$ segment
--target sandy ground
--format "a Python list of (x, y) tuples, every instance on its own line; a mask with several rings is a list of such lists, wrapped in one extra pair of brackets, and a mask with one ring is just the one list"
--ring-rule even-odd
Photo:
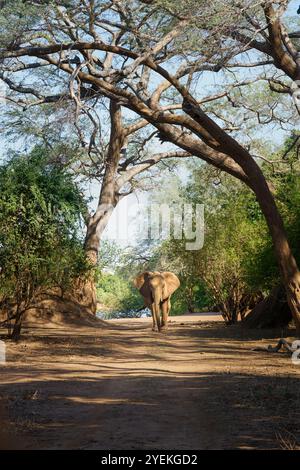
[(0, 432), (0, 448), (69, 449), (177, 449), (260, 449), (297, 448), (300, 441), (300, 366), (293, 365), (288, 355), (284, 353), (274, 355), (263, 352), (252, 351), (254, 347), (274, 343), (282, 333), (278, 331), (244, 331), (239, 327), (225, 327), (217, 315), (194, 315), (171, 318), (169, 332), (160, 334), (152, 332), (150, 319), (112, 320), (98, 327), (67, 327), (25, 329), (22, 339), (18, 344), (7, 342), (7, 364), (0, 367), (0, 420), (5, 424)]

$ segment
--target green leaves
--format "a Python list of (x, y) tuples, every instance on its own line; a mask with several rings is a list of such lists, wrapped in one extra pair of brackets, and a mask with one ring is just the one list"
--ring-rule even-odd
[(43, 6), (37, 6), (28, 4), (28, 2), (22, 2), (14, 0), (8, 0), (0, 10), (0, 48), (13, 45), (16, 46), (26, 41), (26, 38), (31, 34), (33, 29), (40, 20), (40, 16), (43, 8)]
[(130, 280), (126, 279), (120, 274), (101, 273), (98, 284), (97, 293), (98, 297), (103, 305), (109, 310), (113, 312), (125, 312), (134, 309), (140, 308), (142, 305), (142, 300), (138, 291)]
[(82, 245), (80, 230), (81, 212), (85, 205), (79, 189), (63, 167), (58, 167), (49, 162), (47, 152), (41, 148), (37, 148), (29, 155), (15, 155), (5, 164), (0, 167), (0, 264), (1, 268), (0, 281), (0, 301), (7, 298), (13, 304), (21, 305), (26, 309), (41, 290), (51, 287), (61, 286), (65, 289), (75, 278), (86, 271), (88, 267)]

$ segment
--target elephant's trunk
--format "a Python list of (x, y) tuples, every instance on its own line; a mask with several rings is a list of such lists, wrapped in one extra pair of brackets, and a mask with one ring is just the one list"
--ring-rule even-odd
[(160, 277), (155, 277), (151, 279), (150, 284), (151, 293), (152, 299), (152, 306), (156, 321), (159, 331), (161, 326), (160, 321), (160, 317), (161, 303), (163, 299), (163, 292), (164, 286)]

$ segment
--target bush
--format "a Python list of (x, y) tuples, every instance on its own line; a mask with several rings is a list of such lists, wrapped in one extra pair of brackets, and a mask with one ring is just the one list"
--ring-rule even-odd
[(100, 303), (104, 305), (108, 310), (115, 312), (128, 312), (131, 310), (137, 310), (143, 306), (143, 301), (137, 289), (133, 285), (131, 281), (125, 279), (121, 276), (117, 274), (102, 273), (99, 278), (97, 290), (97, 297)]
[(78, 275), (87, 272), (89, 268), (86, 262), (81, 240), (78, 235), (79, 231), (81, 213), (85, 205), (79, 189), (75, 184), (71, 176), (64, 168), (51, 164), (44, 149), (37, 148), (29, 155), (20, 156), (16, 154), (6, 163), (0, 167), (0, 189), (1, 193), (0, 206), (0, 289), (1, 309), (6, 311), (8, 318), (15, 318), (13, 337), (19, 337), (23, 315), (46, 290), (59, 286), (66, 289)]

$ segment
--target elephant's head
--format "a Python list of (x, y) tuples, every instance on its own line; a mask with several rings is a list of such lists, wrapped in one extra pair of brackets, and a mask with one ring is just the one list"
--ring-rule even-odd
[(177, 276), (171, 272), (159, 272), (157, 271), (153, 272), (147, 271), (137, 276), (134, 280), (134, 284), (136, 288), (140, 290), (141, 294), (147, 298), (148, 293), (150, 290), (150, 285), (154, 279), (158, 279), (161, 284), (161, 286), (163, 293), (163, 299), (166, 299), (170, 297), (180, 285), (180, 282)]

